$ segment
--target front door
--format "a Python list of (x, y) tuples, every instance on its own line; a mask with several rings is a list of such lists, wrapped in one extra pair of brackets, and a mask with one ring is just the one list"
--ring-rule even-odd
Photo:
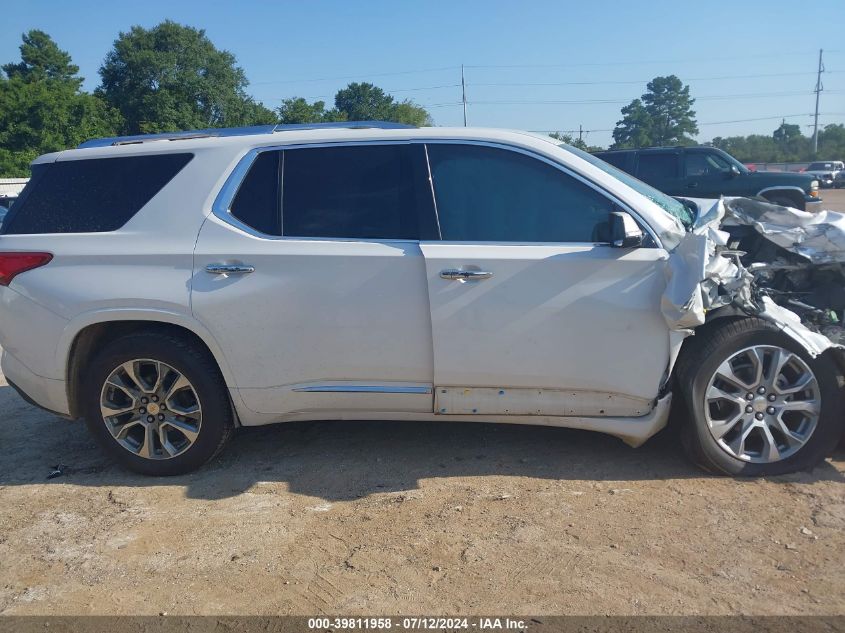
[(602, 416), (635, 416), (648, 414), (669, 361), (668, 331), (659, 309), (667, 252), (655, 247), (624, 249), (610, 247), (606, 239), (608, 214), (617, 208), (604, 194), (540, 159), (507, 149), (467, 144), (431, 144), (427, 146), (442, 240), (423, 242), (433, 332), (435, 409), (440, 414), (485, 414)]

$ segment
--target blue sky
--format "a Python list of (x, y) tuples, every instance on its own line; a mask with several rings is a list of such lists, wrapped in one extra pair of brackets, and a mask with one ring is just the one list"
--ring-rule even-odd
[[(826, 49), (820, 123), (845, 122), (845, 4), (842, 0), (812, 5), (791, 0), (675, 2), (545, 1), (380, 0), (268, 2), (195, 0), (95, 1), (24, 0), (2, 8), (4, 37), (0, 45), (0, 62), (18, 59), (19, 34), (31, 28), (46, 30), (73, 57), (91, 90), (98, 84), (97, 69), (119, 31), (134, 25), (151, 26), (166, 18), (204, 29), (216, 45), (232, 52), (249, 77), (251, 94), (272, 108), (291, 95), (331, 101), (336, 90), (352, 80), (373, 82), (401, 98), (409, 98), (429, 108), (437, 125), (461, 125), (460, 65), (465, 63), (470, 125), (568, 131), (582, 125), (589, 143), (607, 145), (621, 106), (643, 93), (647, 79), (672, 72), (691, 85), (703, 141), (732, 134), (770, 133), (786, 114), (809, 135), (818, 49)], [(748, 119), (766, 120), (720, 123)]]

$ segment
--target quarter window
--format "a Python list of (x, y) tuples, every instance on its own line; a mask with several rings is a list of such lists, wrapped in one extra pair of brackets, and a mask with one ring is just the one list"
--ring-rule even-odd
[(192, 159), (193, 154), (180, 153), (108, 158), (75, 160), (35, 165), (32, 177), (5, 222), (4, 233), (14, 234), (78, 233), (114, 231), (121, 227), (145, 205)]
[(428, 151), (442, 236), (443, 240), (462, 241), (548, 242), (607, 242), (608, 219), (614, 205), (609, 199), (580, 181), (539, 160), (514, 151), (471, 145), (429, 144)]

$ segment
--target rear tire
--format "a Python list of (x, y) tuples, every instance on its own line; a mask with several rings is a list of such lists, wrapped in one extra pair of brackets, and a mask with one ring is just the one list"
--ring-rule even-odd
[(82, 379), (81, 405), (89, 430), (111, 457), (125, 468), (144, 475), (165, 476), (184, 474), (200, 467), (221, 451), (233, 430), (233, 413), (224, 381), (214, 360), (207, 351), (176, 335), (146, 332), (121, 337), (107, 344), (90, 362)]
[[(834, 451), (844, 429), (840, 371), (827, 353), (813, 358), (795, 341), (781, 332), (771, 323), (758, 318), (723, 318), (698, 329), (683, 351), (677, 367), (677, 384), (685, 406), (680, 408), (686, 414), (680, 422), (681, 441), (686, 454), (695, 464), (714, 474), (756, 477), (778, 475), (812, 468)], [(726, 374), (749, 377), (735, 390), (721, 376)], [(808, 386), (797, 393), (782, 395), (806, 381)], [(760, 373), (755, 377), (757, 364), (753, 358), (759, 358)], [(750, 361), (743, 367), (743, 358)]]

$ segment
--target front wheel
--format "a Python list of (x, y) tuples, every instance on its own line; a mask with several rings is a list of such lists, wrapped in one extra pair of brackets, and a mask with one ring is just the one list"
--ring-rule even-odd
[(826, 354), (813, 358), (796, 342), (768, 322), (758, 318), (721, 319), (698, 330), (679, 363), (678, 376), (688, 415), (682, 427), (682, 442), (687, 453), (694, 462), (712, 472), (739, 476), (765, 476), (782, 474), (812, 468), (833, 451), (843, 431), (840, 375), (834, 362)]
[(233, 415), (224, 382), (214, 361), (206, 351), (179, 336), (163, 333), (148, 332), (124, 336), (107, 344), (89, 365), (82, 384), (82, 403), (87, 424), (91, 432), (110, 455), (123, 466), (138, 473), (157, 476), (182, 474), (197, 468), (219, 452), (230, 435), (233, 425)]

